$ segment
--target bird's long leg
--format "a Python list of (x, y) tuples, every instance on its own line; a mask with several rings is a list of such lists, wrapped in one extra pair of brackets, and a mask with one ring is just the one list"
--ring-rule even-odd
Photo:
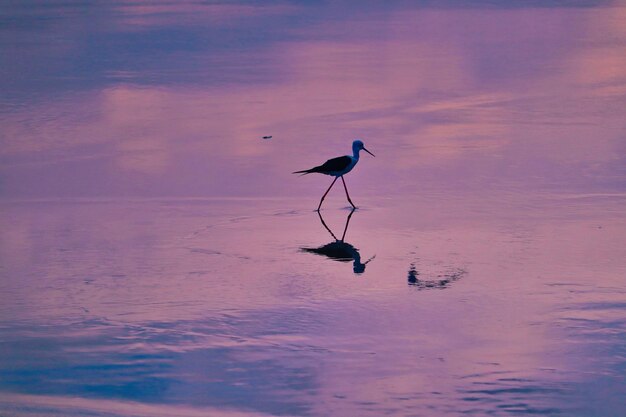
[(336, 181), (337, 181), (338, 177), (335, 177), (334, 181), (332, 182), (330, 186), (324, 194), (321, 199), (318, 207), (317, 209), (318, 213), (319, 211), (324, 200), (324, 199), (330, 190), (333, 186)]
[(341, 178), (343, 183), (347, 198), (350, 203), (355, 210), (356, 208), (356, 207), (351, 200), (349, 195), (348, 192), (345, 181), (342, 175)]

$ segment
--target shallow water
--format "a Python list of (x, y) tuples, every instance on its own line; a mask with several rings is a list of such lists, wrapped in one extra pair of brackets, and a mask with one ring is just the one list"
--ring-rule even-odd
[[(167, 405), (164, 415), (248, 413), (252, 415), (377, 415), (484, 414), (617, 415), (624, 409), (626, 256), (624, 196), (605, 197), (601, 203), (585, 195), (562, 198), (535, 196), (524, 203), (449, 198), (444, 206), (435, 194), (412, 203), (364, 199), (363, 208), (352, 213), (344, 240), (358, 255), (342, 262), (301, 248), (319, 248), (335, 241), (306, 202), (291, 200), (228, 200), (42, 203), (17, 203), (2, 207), (7, 224), (2, 249), (6, 279), (2, 284), (2, 342), (2, 408), (8, 413), (153, 415), (159, 407), (142, 409), (140, 405)], [(350, 209), (331, 209), (322, 212), (330, 231), (341, 236)], [(366, 265), (355, 274), (355, 263)]]
[[(0, 75), (0, 218), (0, 414), (10, 416), (352, 416), (507, 415), (620, 416), (626, 414), (626, 123), (622, 114), (626, 101), (626, 6), (617, 2), (454, 2), (309, 4), (303, 3), (112, 2), (5, 2), (0, 18)], [(345, 153), (358, 136), (377, 157), (365, 155), (346, 179), (358, 211), (349, 210), (340, 185), (329, 194), (320, 216), (313, 210), (330, 179), (313, 175), (298, 177), (289, 174)]]

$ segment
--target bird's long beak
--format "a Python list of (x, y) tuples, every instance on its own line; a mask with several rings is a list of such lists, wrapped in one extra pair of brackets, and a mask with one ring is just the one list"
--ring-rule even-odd
[(363, 146), (363, 150), (369, 154), (375, 157), (375, 155), (369, 151), (364, 147)]

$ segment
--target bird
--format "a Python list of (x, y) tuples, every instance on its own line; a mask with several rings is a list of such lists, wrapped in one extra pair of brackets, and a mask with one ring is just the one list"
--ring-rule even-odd
[(324, 164), (306, 170), (296, 171), (292, 173), (296, 174), (300, 174), (304, 175), (312, 173), (319, 173), (336, 177), (333, 181), (322, 197), (316, 211), (319, 211), (326, 196), (337, 180), (337, 179), (341, 177), (343, 183), (347, 198), (352, 207), (356, 209), (356, 207), (350, 198), (343, 176), (352, 170), (359, 160), (359, 153), (361, 149), (373, 156), (376, 156), (364, 147), (364, 143), (358, 139), (353, 141), (352, 147), (353, 155), (347, 155), (327, 160)]

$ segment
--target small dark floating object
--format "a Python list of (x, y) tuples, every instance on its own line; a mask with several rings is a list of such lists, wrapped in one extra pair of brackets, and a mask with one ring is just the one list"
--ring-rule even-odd
[(270, 136), (264, 136), (261, 138), (268, 140), (266, 139), (271, 139), (272, 138), (271, 134)]
[(415, 287), (419, 290), (442, 289), (449, 288), (450, 284), (459, 280), (465, 275), (466, 271), (459, 269), (451, 271), (441, 275), (437, 275), (435, 279), (419, 279), (420, 273), (416, 270), (415, 264), (411, 264), (408, 274), (408, 285)]

